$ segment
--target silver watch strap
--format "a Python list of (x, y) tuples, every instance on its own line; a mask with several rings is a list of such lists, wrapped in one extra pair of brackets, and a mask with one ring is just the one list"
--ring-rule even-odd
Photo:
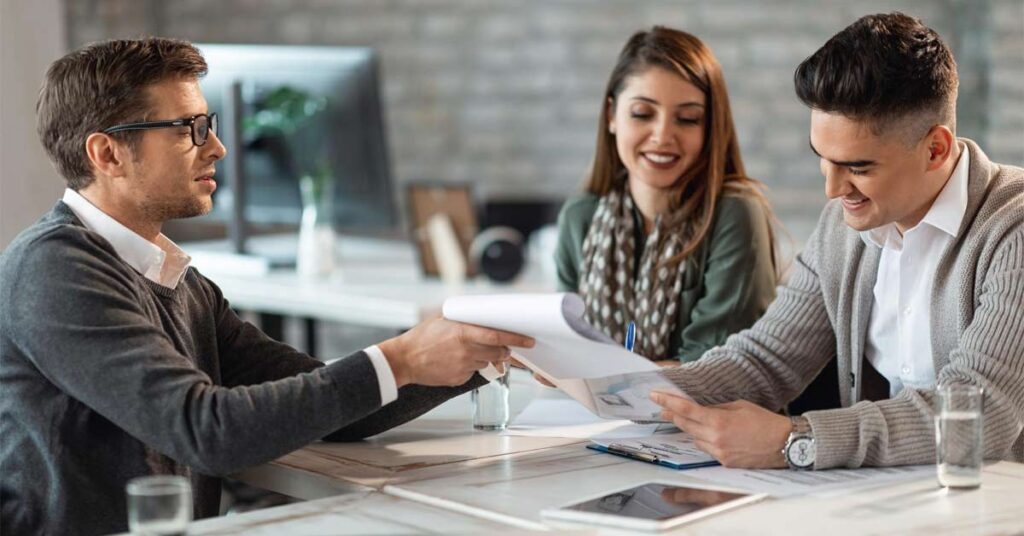
[(812, 430), (808, 419), (801, 415), (799, 416), (791, 416), (790, 419), (793, 426), (792, 434), (797, 436), (806, 435), (811, 435)]

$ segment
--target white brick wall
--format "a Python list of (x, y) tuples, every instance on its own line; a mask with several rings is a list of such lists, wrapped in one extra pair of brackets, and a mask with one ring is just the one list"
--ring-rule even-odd
[(807, 147), (808, 113), (793, 94), (792, 73), (797, 64), (835, 33), (861, 15), (898, 9), (922, 18), (956, 48), (961, 41), (955, 22), (969, 9), (988, 8), (991, 22), (976, 30), (986, 44), (989, 68), (969, 73), (984, 78), (961, 96), (962, 105), (978, 102), (990, 110), (983, 121), (961, 121), (961, 134), (979, 138), (995, 160), (1024, 165), (1024, 0), (905, 0), (901, 1), (783, 0), (655, 0), (630, 2), (610, 0), (305, 0), (176, 0), (68, 0), (70, 43), (75, 46), (94, 39), (152, 33), (206, 42), (261, 42), (375, 46), (381, 51), (393, 167), (398, 183), (421, 178), (476, 182), (482, 194), (494, 197), (542, 196), (560, 198), (577, 191), (591, 158), (602, 89), (620, 47), (633, 31), (659, 23), (691, 31), (709, 43), (723, 64), (748, 171), (768, 184), (781, 215), (799, 243), (806, 237), (824, 200), (817, 164)]
[(990, 152), (1002, 160), (1020, 165), (1024, 164), (1024, 0), (1004, 0), (995, 3), (993, 10), (994, 25), (991, 88), (991, 134), (988, 139)]

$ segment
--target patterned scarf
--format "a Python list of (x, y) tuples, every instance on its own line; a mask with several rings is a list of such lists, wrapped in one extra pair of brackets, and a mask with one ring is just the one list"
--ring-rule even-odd
[(579, 290), (586, 307), (585, 317), (588, 322), (620, 343), (624, 343), (628, 322), (633, 321), (636, 325), (635, 352), (653, 360), (672, 359), (668, 352), (676, 323), (685, 267), (684, 261), (672, 266), (665, 266), (663, 262), (684, 249), (684, 228), (670, 215), (657, 217), (652, 231), (644, 242), (639, 268), (635, 267), (636, 256), (634, 206), (632, 198), (623, 189), (613, 191), (601, 198), (582, 247), (582, 261)]

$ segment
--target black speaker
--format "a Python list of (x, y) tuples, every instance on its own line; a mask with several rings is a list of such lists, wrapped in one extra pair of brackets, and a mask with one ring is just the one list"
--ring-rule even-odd
[(469, 253), (470, 261), (476, 266), (476, 272), (484, 274), (491, 280), (497, 282), (507, 282), (513, 280), (521, 271), (525, 263), (525, 240), (520, 232), (510, 227), (499, 226), (485, 229), (472, 242)]

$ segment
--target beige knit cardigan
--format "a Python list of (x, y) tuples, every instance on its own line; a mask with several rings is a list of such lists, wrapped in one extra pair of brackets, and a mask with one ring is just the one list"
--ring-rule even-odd
[[(668, 372), (673, 381), (699, 401), (710, 405), (743, 398), (776, 411), (796, 397), (831, 359), (837, 359), (842, 408), (807, 413), (817, 445), (816, 469), (935, 463), (933, 391), (905, 388), (893, 398), (874, 402), (861, 400), (861, 371), (881, 248), (866, 245), (857, 232), (845, 225), (840, 202), (829, 202), (804, 250), (795, 260), (791, 276), (762, 318), (750, 328), (730, 337), (724, 345), (706, 352), (701, 359)], [(984, 451), (986, 459), (1004, 459), (1024, 462), (1024, 169), (992, 163), (973, 141), (961, 139), (970, 152), (968, 206), (956, 239), (943, 251), (935, 277), (930, 309), (932, 348), (938, 384), (959, 383), (977, 385), (985, 390)]]

